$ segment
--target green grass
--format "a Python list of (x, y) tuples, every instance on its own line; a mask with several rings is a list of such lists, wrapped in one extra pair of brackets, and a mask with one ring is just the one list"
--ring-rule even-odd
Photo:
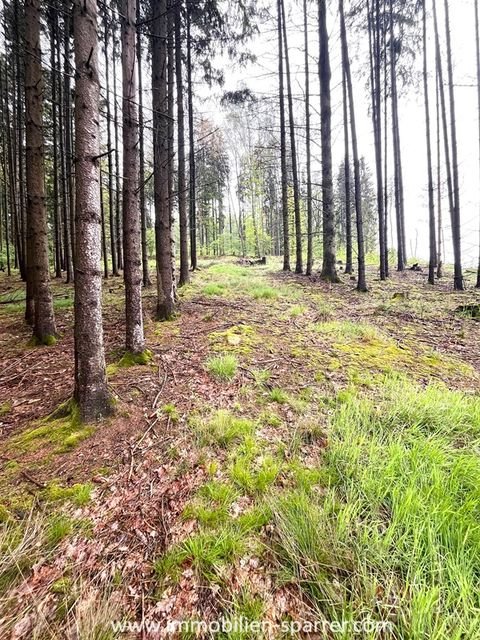
[(447, 638), (475, 638), (480, 625), (480, 594), (478, 587), (480, 564), (480, 398), (433, 386), (422, 389), (401, 378), (388, 378), (373, 400), (353, 394), (344, 396), (332, 415), (329, 445), (325, 453), (326, 487), (321, 498), (305, 491), (305, 487), (273, 500), (272, 505), (278, 536), (276, 550), (280, 568), (286, 579), (297, 581), (306, 596), (319, 613), (333, 620), (362, 620), (367, 612), (374, 612), (376, 619), (393, 622), (396, 637), (440, 639)]
[(193, 419), (192, 426), (200, 440), (201, 444), (210, 444), (217, 445), (221, 447), (228, 447), (234, 443), (238, 443), (244, 441), (246, 437), (251, 436), (255, 433), (255, 423), (247, 419), (237, 417), (225, 410), (219, 410), (213, 414), (209, 420)]
[(235, 355), (228, 353), (225, 354), (211, 357), (207, 360), (206, 367), (209, 373), (217, 379), (224, 382), (228, 382), (232, 381), (236, 374), (238, 367), (238, 360)]

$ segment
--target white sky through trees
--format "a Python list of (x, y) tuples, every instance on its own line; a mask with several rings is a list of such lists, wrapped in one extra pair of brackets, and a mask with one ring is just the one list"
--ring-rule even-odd
[[(465, 266), (476, 266), (478, 259), (480, 193), (478, 131), (478, 112), (476, 82), (474, 0), (450, 0), (458, 136), (463, 258)], [(428, 257), (428, 207), (425, 121), (422, 79), (422, 45), (419, 39), (410, 85), (401, 89), (400, 106), (401, 141), (404, 176), (407, 249), (409, 256)], [(257, 62), (240, 69), (223, 58), (215, 62), (226, 67), (226, 85), (222, 89), (198, 87), (198, 95), (204, 99), (197, 106), (197, 116), (201, 115), (222, 126), (227, 112), (219, 107), (218, 100), (223, 91), (248, 86), (260, 100), (255, 109), (256, 113), (278, 112), (278, 63), (276, 21), (276, 3), (271, 0), (263, 0), (271, 15), (259, 24), (259, 34), (247, 46), (257, 57)], [(348, 35), (354, 82), (360, 154), (365, 156), (373, 172), (374, 168), (373, 132), (370, 113), (368, 43), (367, 33), (349, 27)], [(302, 172), (304, 167), (304, 64), (302, 0), (286, 0), (289, 46), (295, 98), (296, 118)], [(337, 1), (331, 0), (328, 18), (331, 48), (334, 176), (343, 157), (343, 139), (341, 71)], [(320, 154), (317, 15), (317, 2), (310, 2), (310, 30), (312, 143), (314, 182), (320, 182)], [(428, 5), (430, 100), (435, 179), (436, 169), (435, 59), (431, 0), (427, 0)], [(447, 262), (452, 260), (449, 213), (445, 174), (443, 166), (443, 205), (442, 209), (446, 256)], [(392, 205), (389, 209), (389, 244), (395, 246), (394, 210)], [(443, 41), (445, 34), (443, 3), (437, 0), (440, 33)]]

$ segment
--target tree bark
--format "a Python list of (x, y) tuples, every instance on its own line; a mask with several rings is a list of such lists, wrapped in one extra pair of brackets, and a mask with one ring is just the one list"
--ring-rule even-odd
[[(145, 167), (144, 134), (143, 95), (142, 49), (141, 27), (137, 26), (137, 55), (138, 79), (139, 111), (139, 177), (140, 181), (139, 190), (139, 194), (141, 221), (142, 270), (144, 288), (151, 285), (148, 260), (147, 237), (147, 218), (145, 192)], [(137, 0), (137, 25), (140, 23), (140, 4)]]
[(333, 189), (332, 162), (331, 117), (332, 116), (330, 87), (331, 77), (329, 42), (326, 18), (326, 0), (319, 0), (319, 64), (321, 120), (322, 173), (323, 247), (323, 263), (321, 277), (326, 280), (333, 282), (339, 282), (336, 267), (335, 236), (335, 219)]
[(447, 54), (447, 69), (449, 89), (450, 113), (452, 156), (453, 198), (452, 223), (452, 230), (454, 257), (454, 289), (461, 291), (465, 289), (462, 268), (461, 243), (460, 202), (460, 195), (458, 161), (457, 132), (456, 125), (456, 111), (454, 85), (452, 51), (450, 26), (449, 5), (448, 0), (444, 0), (445, 16), (445, 23)]
[(139, 185), (139, 130), (137, 105), (138, 101), (136, 74), (136, 0), (122, 0), (122, 53), (123, 99), (122, 103), (123, 125), (123, 243), (126, 325), (126, 350), (136, 355), (142, 353), (145, 348), (142, 307), (142, 275)]
[(341, 24), (342, 58), (342, 64), (346, 82), (349, 104), (351, 132), (352, 134), (352, 145), (354, 165), (355, 200), (357, 236), (358, 258), (358, 269), (357, 290), (363, 292), (367, 291), (364, 242), (363, 225), (362, 199), (361, 186), (360, 161), (358, 147), (354, 101), (348, 46), (345, 22), (344, 5), (343, 0), (339, 0), (339, 9)]
[(278, 42), (278, 51), (279, 99), (280, 123), (280, 141), (281, 175), (282, 205), (283, 239), (283, 271), (290, 271), (290, 240), (288, 194), (287, 169), (286, 152), (286, 133), (284, 91), (283, 49), (282, 22), (282, 7), (281, 0), (277, 0), (277, 20)]
[(79, 405), (82, 421), (89, 422), (99, 419), (111, 413), (112, 407), (107, 384), (103, 338), (102, 305), (102, 280), (100, 268), (101, 252), (101, 222), (99, 176), (99, 86), (98, 62), (97, 13), (97, 0), (74, 0), (74, 43), (76, 70), (75, 115), (76, 199), (76, 238), (75, 317), (75, 387), (74, 396)]
[(313, 213), (312, 190), (311, 167), (311, 125), (310, 102), (310, 87), (309, 64), (309, 49), (307, 0), (304, 0), (303, 4), (304, 18), (304, 37), (305, 59), (305, 106), (306, 128), (306, 177), (307, 199), (307, 253), (306, 276), (312, 275), (313, 263)]
[(115, 222), (113, 171), (113, 154), (111, 128), (112, 113), (111, 115), (110, 89), (109, 66), (110, 62), (109, 57), (109, 37), (108, 14), (105, 14), (104, 37), (105, 71), (106, 93), (107, 119), (108, 176), (109, 210), (110, 244), (112, 264), (112, 276), (118, 276), (117, 245), (116, 236), (118, 231)]
[[(345, 204), (346, 236), (346, 255), (345, 274), (352, 274), (353, 270), (352, 249), (351, 203), (350, 170), (349, 131), (348, 108), (348, 99), (347, 76), (343, 68), (342, 78), (343, 108), (344, 146), (345, 144), (344, 157), (344, 186)], [(343, 11), (343, 3), (339, 6)], [(342, 17), (341, 13), (341, 20), (345, 20)]]
[(168, 112), (167, 77), (167, 5), (166, 0), (152, 0), (152, 93), (154, 140), (154, 190), (157, 273), (157, 319), (162, 320), (169, 320), (173, 315), (175, 310), (171, 247), (169, 196), (169, 185)]
[(176, 79), (177, 101), (177, 142), (178, 164), (178, 201), (179, 221), (180, 243), (180, 269), (179, 286), (185, 285), (189, 280), (188, 235), (188, 226), (186, 202), (186, 172), (185, 153), (184, 106), (183, 102), (184, 98), (182, 59), (182, 27), (181, 23), (182, 15), (182, 0), (177, 0), (175, 12), (175, 63)]
[(299, 274), (303, 273), (302, 240), (300, 204), (300, 195), (298, 173), (298, 165), (296, 145), (295, 125), (294, 116), (289, 54), (286, 23), (284, 0), (281, 1), (283, 39), (284, 37), (285, 60), (287, 84), (287, 95), (289, 118), (290, 146), (291, 156), (293, 187), (294, 209), (295, 243), (296, 251), (296, 260), (295, 273)]
[(429, 284), (434, 285), (435, 281), (436, 249), (435, 208), (433, 179), (432, 156), (432, 151), (430, 121), (430, 116), (428, 80), (428, 60), (427, 37), (427, 26), (426, 7), (424, 2), (422, 14), (423, 38), (423, 73), (424, 95), (425, 118), (426, 132), (427, 160), (428, 193), (429, 209), (429, 247), (430, 251), (429, 262), (429, 271), (428, 280)]
[(186, 12), (187, 20), (187, 74), (188, 96), (189, 147), (189, 216), (190, 238), (190, 259), (192, 272), (197, 269), (197, 240), (196, 217), (196, 174), (194, 125), (193, 118), (193, 95), (192, 62), (191, 21), (189, 0), (187, 0)]
[(65, 113), (65, 160), (68, 190), (68, 221), (71, 259), (72, 264), (71, 281), (74, 281), (74, 269), (76, 256), (75, 251), (75, 192), (74, 173), (72, 153), (72, 106), (71, 83), (72, 67), (70, 59), (70, 37), (72, 4), (69, 0), (65, 15), (64, 30), (64, 91)]
[(43, 95), (44, 85), (41, 64), (40, 33), (40, 0), (25, 0), (25, 34), (26, 38), (25, 75), (26, 123), (26, 168), (27, 190), (27, 238), (29, 250), (28, 273), (32, 284), (34, 300), (34, 317), (33, 334), (37, 341), (43, 344), (49, 344), (56, 333), (52, 296), (50, 288), (47, 217), (45, 203), (44, 167), (43, 124)]

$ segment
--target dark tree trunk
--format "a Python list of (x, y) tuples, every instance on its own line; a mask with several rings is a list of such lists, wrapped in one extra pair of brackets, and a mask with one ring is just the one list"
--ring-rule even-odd
[(295, 123), (294, 119), (293, 100), (291, 80), (289, 54), (285, 13), (284, 0), (281, 0), (282, 20), (282, 25), (285, 53), (285, 60), (287, 84), (287, 94), (289, 119), (290, 144), (293, 187), (294, 209), (294, 215), (296, 259), (295, 273), (299, 274), (303, 273), (302, 240), (300, 204), (300, 194), (298, 174), (298, 166), (296, 146)]
[(331, 76), (329, 42), (326, 18), (326, 0), (319, 0), (319, 66), (321, 117), (322, 176), (322, 185), (323, 235), (323, 263), (321, 275), (323, 279), (333, 282), (339, 281), (336, 269), (335, 236), (335, 217), (333, 191), (332, 156), (331, 115), (332, 117), (330, 88)]
[(122, 0), (122, 56), (123, 98), (122, 103), (123, 125), (123, 240), (126, 326), (126, 350), (136, 355), (141, 354), (145, 348), (142, 307), (141, 237), (139, 193), (139, 139), (137, 79), (135, 66), (136, 58), (136, 29), (135, 25), (137, 0)]
[(428, 87), (428, 63), (427, 40), (427, 25), (426, 8), (424, 4), (422, 15), (423, 30), (423, 72), (424, 94), (425, 117), (426, 131), (427, 159), (428, 194), (429, 208), (429, 247), (430, 251), (429, 262), (429, 273), (428, 280), (429, 284), (434, 285), (435, 281), (436, 247), (435, 212), (432, 159), (432, 151), (430, 121), (430, 113)]
[(453, 198), (452, 225), (452, 232), (454, 256), (454, 289), (460, 291), (465, 289), (462, 268), (461, 245), (460, 195), (458, 161), (457, 133), (456, 124), (456, 110), (454, 89), (453, 66), (450, 25), (449, 6), (448, 0), (444, 0), (445, 14), (445, 23), (447, 54), (447, 67), (449, 91), (452, 156)]
[(101, 231), (102, 249), (102, 253), (104, 272), (104, 278), (108, 279), (109, 275), (108, 266), (108, 259), (107, 246), (105, 224), (104, 190), (103, 188), (102, 171), (100, 165), (100, 195), (101, 217)]
[(72, 142), (73, 138), (72, 133), (72, 105), (71, 84), (72, 66), (70, 60), (70, 41), (71, 19), (72, 4), (68, 1), (67, 12), (65, 13), (64, 32), (64, 91), (65, 113), (65, 159), (68, 190), (68, 226), (70, 245), (70, 252), (72, 265), (71, 280), (74, 281), (75, 253), (75, 194), (74, 173), (72, 151)]
[(110, 63), (109, 56), (109, 38), (108, 15), (105, 15), (104, 38), (105, 68), (106, 96), (107, 116), (108, 176), (109, 212), (110, 242), (112, 265), (112, 276), (118, 276), (117, 248), (116, 233), (117, 230), (115, 222), (114, 203), (113, 165), (113, 154), (111, 128), (111, 121), (112, 117), (111, 110), (109, 67)]
[(74, 41), (76, 72), (75, 111), (76, 205), (76, 235), (75, 322), (75, 399), (78, 403), (82, 420), (89, 423), (111, 414), (112, 406), (107, 384), (103, 338), (102, 307), (102, 279), (99, 267), (101, 256), (101, 222), (99, 176), (99, 85), (98, 62), (97, 13), (97, 0), (74, 0)]
[(279, 95), (280, 125), (280, 145), (281, 167), (282, 210), (283, 232), (283, 271), (290, 271), (290, 234), (288, 196), (287, 167), (286, 152), (286, 131), (285, 114), (284, 91), (283, 49), (282, 22), (282, 7), (281, 0), (277, 0), (277, 20), (278, 42), (278, 54)]
[(169, 178), (168, 174), (169, 164), (168, 131), (167, 60), (167, 5), (166, 0), (152, 0), (153, 17), (152, 30), (152, 86), (154, 141), (154, 169), (155, 232), (156, 242), (157, 274), (157, 319), (162, 320), (169, 319), (174, 315), (175, 307), (171, 247), (169, 195)]
[(28, 265), (28, 277), (32, 285), (34, 301), (34, 318), (33, 335), (39, 343), (50, 344), (56, 333), (52, 297), (50, 289), (49, 261), (48, 256), (48, 235), (47, 216), (45, 204), (43, 123), (43, 94), (44, 88), (41, 64), (40, 33), (40, 0), (27, 0), (25, 4), (25, 32), (26, 36), (25, 77), (26, 133), (27, 221)]
[(305, 105), (306, 127), (306, 177), (307, 199), (307, 253), (306, 276), (311, 275), (313, 267), (313, 213), (312, 190), (311, 167), (311, 125), (310, 102), (309, 53), (308, 18), (307, 0), (304, 0), (303, 4), (304, 20), (304, 37), (305, 59)]
[(190, 238), (190, 260), (192, 272), (197, 269), (197, 238), (196, 219), (197, 215), (196, 210), (196, 174), (195, 151), (195, 143), (193, 113), (193, 91), (192, 68), (192, 52), (191, 29), (191, 22), (189, 0), (187, 0), (186, 14), (187, 18), (187, 77), (189, 140), (189, 216)]
[[(147, 237), (147, 217), (145, 191), (145, 172), (144, 127), (143, 102), (143, 83), (142, 60), (142, 39), (140, 27), (137, 27), (137, 52), (139, 111), (138, 115), (139, 131), (139, 195), (141, 222), (141, 234), (142, 268), (143, 284), (145, 288), (151, 285), (148, 260)], [(137, 24), (140, 23), (140, 2), (137, 2)]]
[[(344, 188), (345, 204), (346, 236), (346, 257), (345, 274), (352, 274), (353, 270), (352, 249), (352, 236), (351, 213), (351, 196), (350, 173), (349, 129), (348, 108), (348, 99), (347, 76), (343, 68), (342, 79), (343, 105), (343, 116), (344, 138), (345, 147), (344, 160)], [(343, 11), (343, 2), (340, 7)]]
[(177, 0), (175, 15), (175, 59), (177, 102), (177, 135), (178, 167), (178, 201), (179, 221), (180, 243), (180, 269), (179, 286), (184, 286), (189, 280), (188, 245), (188, 226), (186, 202), (186, 174), (185, 151), (184, 108), (182, 54), (182, 0)]
[(352, 138), (352, 143), (354, 166), (355, 200), (357, 235), (358, 259), (358, 271), (357, 290), (363, 292), (367, 291), (365, 264), (365, 257), (363, 227), (362, 196), (361, 189), (360, 161), (359, 157), (353, 91), (345, 21), (343, 0), (339, 0), (339, 8), (341, 24), (342, 58), (342, 64), (346, 82), (349, 103), (350, 119)]
[(438, 71), (435, 75), (436, 81), (436, 132), (437, 154), (437, 258), (436, 262), (437, 272), (437, 278), (441, 278), (443, 275), (443, 261), (442, 238), (442, 199), (441, 176), (441, 153), (440, 108), (440, 93)]
[(114, 132), (115, 150), (114, 154), (115, 160), (115, 213), (116, 231), (117, 261), (118, 269), (122, 271), (124, 267), (123, 260), (123, 238), (121, 196), (121, 173), (119, 147), (120, 146), (119, 127), (118, 102), (117, 81), (117, 67), (116, 63), (117, 57), (115, 31), (115, 25), (112, 32), (113, 40), (112, 54), (113, 64), (113, 87), (114, 109)]
[(380, 106), (381, 88), (378, 86), (377, 77), (378, 79), (377, 68), (380, 62), (380, 54), (379, 47), (377, 43), (378, 6), (374, 16), (373, 8), (367, 0), (367, 13), (369, 44), (370, 76), (371, 108), (374, 137), (376, 177), (377, 203), (379, 230), (380, 274), (380, 280), (384, 280), (388, 277), (387, 258), (387, 252), (385, 240), (386, 236), (386, 223), (387, 211), (384, 204), (384, 193), (383, 186), (384, 178), (382, 172), (382, 139)]

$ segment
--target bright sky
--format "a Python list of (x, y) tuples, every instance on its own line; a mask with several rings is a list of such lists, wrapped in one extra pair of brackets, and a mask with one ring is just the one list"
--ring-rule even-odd
[[(464, 262), (466, 266), (476, 266), (478, 259), (480, 208), (480, 175), (478, 113), (476, 85), (474, 12), (473, 0), (450, 0), (456, 93), (461, 199), (461, 209)], [(400, 105), (401, 130), (407, 226), (407, 246), (409, 253), (423, 258), (428, 255), (425, 119), (423, 101), (423, 86), (421, 76), (422, 54), (419, 50), (416, 65), (417, 77), (402, 95)], [(259, 96), (267, 99), (259, 109), (272, 110), (278, 89), (276, 24), (273, 18), (260, 25), (260, 34), (250, 46), (257, 56), (257, 62), (244, 69), (232, 69), (227, 74), (227, 90), (246, 85)], [(369, 113), (369, 90), (365, 73), (367, 61), (366, 37), (350, 30), (349, 41), (354, 77), (360, 153), (365, 156), (372, 169), (374, 165), (372, 125)], [(343, 157), (342, 104), (338, 18), (335, 0), (332, 0), (329, 21), (332, 63), (332, 91), (334, 162), (337, 166)], [(304, 83), (303, 68), (303, 20), (301, 0), (287, 0), (289, 46), (292, 71), (295, 75), (294, 90), (299, 123), (303, 124), (304, 110), (302, 99)], [(319, 92), (317, 74), (318, 47), (316, 17), (316, 3), (310, 3), (309, 36), (310, 40), (312, 109), (312, 127), (317, 129), (312, 151), (319, 158)], [(215, 99), (222, 91), (214, 90), (199, 108), (205, 116), (221, 124), (224, 116), (218, 109)], [(443, 207), (445, 245), (448, 260), (452, 259), (448, 205), (445, 192)], [(433, 144), (436, 153), (435, 120), (435, 75), (431, 73), (431, 110)], [(431, 51), (429, 63), (431, 72), (434, 70), (433, 22), (429, 22)], [(444, 34), (443, 2), (437, 2), (440, 30)], [(269, 0), (271, 16), (275, 16), (275, 3)], [(318, 160), (314, 169), (319, 170)]]

